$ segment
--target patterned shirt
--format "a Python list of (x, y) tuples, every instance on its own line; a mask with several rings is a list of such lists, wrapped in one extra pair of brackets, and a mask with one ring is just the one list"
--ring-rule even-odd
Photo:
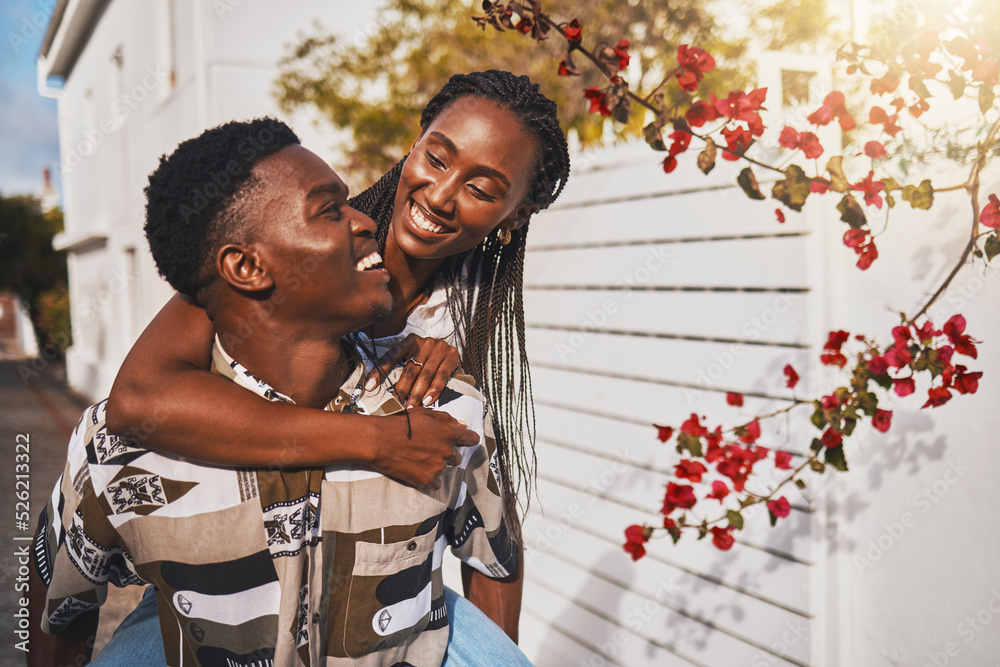
[[(479, 446), (464, 448), (461, 465), (447, 467), (439, 490), (416, 489), (359, 464), (297, 469), (254, 470), (199, 465), (154, 452), (105, 431), (105, 401), (86, 410), (70, 441), (67, 465), (39, 522), (43, 527), (34, 546), (35, 566), (49, 588), (42, 629), (56, 633), (79, 614), (105, 602), (108, 585), (155, 584), (167, 664), (235, 667), (377, 665), (440, 667), (449, 633), (440, 561), (446, 548), (486, 576), (501, 578), (516, 570), (517, 551), (506, 533), (489, 412), (471, 377), (455, 375), (434, 407), (448, 412), (482, 435)], [(398, 370), (373, 392), (363, 392), (363, 380), (372, 363), (354, 356), (354, 369), (327, 410), (385, 416), (403, 410), (390, 391)], [(290, 401), (226, 355), (217, 341), (213, 354), (213, 371), (272, 401)]]

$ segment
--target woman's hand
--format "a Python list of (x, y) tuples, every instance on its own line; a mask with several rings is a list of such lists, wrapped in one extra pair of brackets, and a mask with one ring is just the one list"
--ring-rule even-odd
[(400, 363), (405, 361), (405, 366), (395, 386), (395, 394), (398, 400), (406, 402), (405, 407), (410, 408), (429, 405), (436, 401), (451, 376), (460, 365), (459, 353), (456, 349), (442, 340), (409, 334), (398, 344), (389, 350), (378, 362), (370, 374), (366, 383), (366, 390), (374, 389), (381, 378)]
[(382, 473), (419, 487), (441, 488), (441, 475), (447, 466), (458, 466), (464, 457), (460, 448), (475, 446), (480, 442), (480, 435), (474, 431), (466, 429), (464, 424), (447, 413), (418, 407), (386, 417), (364, 417), (366, 427), (374, 428), (377, 436), (370, 439), (379, 444), (373, 452), (371, 465)]

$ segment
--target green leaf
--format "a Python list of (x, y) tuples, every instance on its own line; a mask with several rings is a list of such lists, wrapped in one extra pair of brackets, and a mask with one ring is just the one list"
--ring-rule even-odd
[(767, 198), (760, 190), (757, 180), (750, 167), (746, 167), (740, 173), (737, 178), (737, 182), (744, 192), (750, 199), (759, 200), (763, 200)]
[(744, 526), (744, 518), (740, 512), (735, 510), (728, 510), (726, 515), (729, 522), (729, 525), (737, 530), (742, 530)]
[(702, 446), (700, 440), (697, 436), (693, 436), (686, 433), (679, 433), (677, 437), (678, 443), (677, 447), (679, 454), (686, 450), (694, 457), (702, 457)]
[(924, 179), (919, 186), (907, 185), (902, 190), (902, 199), (909, 202), (912, 208), (926, 210), (930, 209), (933, 204), (934, 193), (933, 188), (929, 179)]
[(794, 482), (797, 487), (803, 491), (806, 487), (806, 483), (803, 479), (799, 478), (795, 478)]
[(697, 160), (697, 166), (706, 175), (710, 173), (714, 168), (716, 164), (716, 157), (717, 147), (715, 143), (711, 138), (707, 138), (705, 148), (699, 154)]
[(979, 88), (978, 100), (981, 113), (985, 114), (993, 107), (995, 96), (993, 90), (993, 86), (983, 83)]
[(811, 416), (810, 421), (816, 428), (821, 430), (827, 425), (827, 421), (824, 416), (822, 407), (820, 403), (817, 401), (815, 402), (816, 408)]
[(998, 254), (1000, 254), (1000, 236), (995, 230), (991, 235), (987, 236), (984, 247), (985, 254), (988, 261), (993, 259)]
[(660, 128), (656, 122), (652, 122), (643, 128), (643, 132), (645, 140), (652, 149), (658, 151), (666, 151), (667, 148), (663, 140)]
[(768, 512), (771, 526), (773, 527), (776, 525), (778, 517), (769, 509)]
[(911, 76), (909, 80), (909, 86), (920, 98), (924, 99), (933, 97), (923, 80), (915, 77)]
[(953, 99), (957, 100), (963, 96), (966, 88), (966, 79), (958, 71), (954, 71), (949, 78), (948, 83), (949, 88), (953, 96)]
[(884, 389), (888, 390), (892, 388), (893, 384), (891, 376), (887, 372), (873, 378), (877, 385)]
[(846, 418), (843, 423), (842, 430), (842, 434), (845, 436), (850, 436), (853, 432), (858, 422), (857, 418)]
[(824, 458), (827, 464), (840, 471), (847, 471), (848, 469), (843, 445), (837, 445), (839, 446), (826, 448), (824, 454)]
[(846, 194), (838, 204), (837, 209), (841, 214), (841, 220), (847, 223), (853, 228), (861, 228), (866, 224), (867, 220), (863, 210), (854, 197), (850, 194)]
[(843, 156), (833, 156), (828, 161), (825, 170), (831, 174), (831, 187), (834, 191), (843, 193), (849, 190), (850, 185), (842, 166)]
[(778, 200), (796, 212), (801, 212), (803, 206), (811, 191), (811, 180), (799, 166), (793, 164), (784, 170), (786, 178), (775, 183), (772, 189), (772, 197)]
[(810, 449), (814, 452), (819, 452), (823, 447), (821, 440), (815, 437), (810, 444)]
[(872, 392), (868, 391), (864, 391), (859, 394), (858, 402), (858, 406), (862, 412), (869, 416), (873, 416), (878, 408), (878, 396)]
[(820, 461), (816, 460), (810, 460), (810, 468), (817, 473), (821, 473), (825, 472), (826, 467), (824, 463)]

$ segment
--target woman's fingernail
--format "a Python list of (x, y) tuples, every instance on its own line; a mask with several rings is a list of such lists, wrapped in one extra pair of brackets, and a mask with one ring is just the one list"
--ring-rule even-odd
[(433, 398), (429, 395), (425, 395), (422, 400), (422, 401), (423, 406), (429, 406), (432, 402), (433, 404)]
[(368, 379), (365, 384), (365, 391), (372, 391), (377, 385), (377, 378), (373, 376)]

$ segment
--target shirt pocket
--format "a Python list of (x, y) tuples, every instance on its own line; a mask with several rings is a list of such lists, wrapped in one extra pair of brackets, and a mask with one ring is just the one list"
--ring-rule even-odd
[(436, 530), (403, 541), (388, 543), (357, 542), (355, 546), (355, 561), (352, 573), (346, 618), (349, 626), (345, 634), (345, 651), (350, 656), (359, 656), (373, 649), (399, 645), (416, 636), (428, 624), (435, 590), (439, 596), (444, 591), (439, 581), (435, 588), (433, 581), (440, 573), (435, 554)]

